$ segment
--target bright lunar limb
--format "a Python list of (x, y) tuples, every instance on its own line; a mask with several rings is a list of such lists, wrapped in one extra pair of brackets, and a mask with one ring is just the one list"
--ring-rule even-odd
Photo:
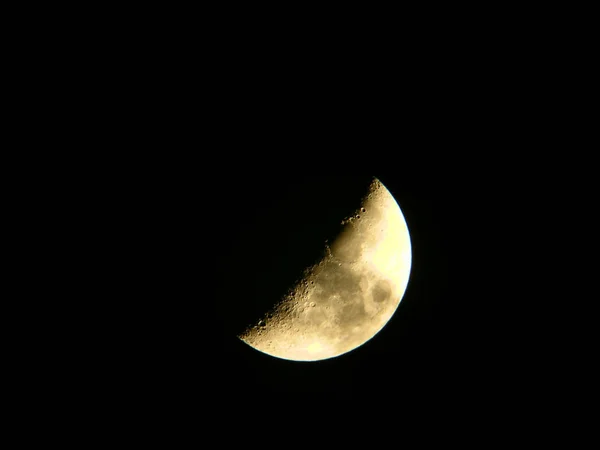
[(385, 186), (377, 179), (373, 179), (361, 206), (349, 217), (341, 218), (342, 230), (338, 237), (326, 247), (323, 259), (317, 264), (307, 269), (304, 278), (270, 311), (259, 321), (246, 329), (239, 338), (257, 350), (278, 358), (297, 361), (316, 361), (332, 358), (354, 350), (372, 338), (386, 325), (397, 309), (407, 288), (411, 266), (411, 243), (408, 227), (399, 205)]

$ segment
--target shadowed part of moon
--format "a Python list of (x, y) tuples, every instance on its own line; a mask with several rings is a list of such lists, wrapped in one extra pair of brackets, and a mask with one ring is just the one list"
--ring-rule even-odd
[(331, 247), (332, 254), (338, 259), (343, 262), (353, 262), (359, 260), (361, 253), (361, 248), (359, 239), (352, 228), (346, 228), (337, 237)]

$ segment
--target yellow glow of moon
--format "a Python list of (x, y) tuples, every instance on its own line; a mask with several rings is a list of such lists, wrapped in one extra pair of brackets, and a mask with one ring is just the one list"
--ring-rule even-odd
[(401, 209), (391, 194), (379, 180), (374, 179), (367, 195), (356, 213), (342, 221), (343, 230), (327, 250), (326, 255), (318, 264), (308, 269), (304, 278), (276, 307), (257, 324), (250, 327), (239, 337), (246, 343), (261, 352), (283, 359), (298, 361), (315, 361), (332, 358), (353, 350), (368, 341), (385, 326), (397, 309), (408, 285), (412, 257), (409, 231)]

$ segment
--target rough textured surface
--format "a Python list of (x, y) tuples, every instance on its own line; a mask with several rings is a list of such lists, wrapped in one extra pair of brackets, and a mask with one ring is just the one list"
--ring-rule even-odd
[(306, 269), (304, 276), (276, 306), (238, 337), (259, 351), (281, 358), (302, 361), (313, 361), (335, 357), (352, 350), (368, 341), (382, 329), (396, 311), (408, 284), (411, 262), (411, 246), (409, 232), (401, 210), (391, 194), (378, 180), (374, 179), (360, 207), (350, 217), (340, 218), (343, 227), (341, 232), (330, 246), (325, 242), (324, 258), (317, 264)]

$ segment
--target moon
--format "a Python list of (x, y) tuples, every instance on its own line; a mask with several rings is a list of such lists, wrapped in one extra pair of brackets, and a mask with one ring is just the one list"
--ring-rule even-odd
[(409, 281), (412, 257), (410, 236), (407, 224), (400, 207), (388, 189), (377, 178), (373, 178), (356, 211), (345, 217), (340, 217), (340, 231), (331, 242), (323, 242), (323, 256), (318, 262), (306, 268), (297, 281), (272, 309), (266, 311), (255, 323), (251, 324), (237, 337), (254, 349), (277, 358), (295, 361), (318, 361), (333, 358), (349, 352), (363, 345), (381, 331), (395, 313), (405, 293)]

